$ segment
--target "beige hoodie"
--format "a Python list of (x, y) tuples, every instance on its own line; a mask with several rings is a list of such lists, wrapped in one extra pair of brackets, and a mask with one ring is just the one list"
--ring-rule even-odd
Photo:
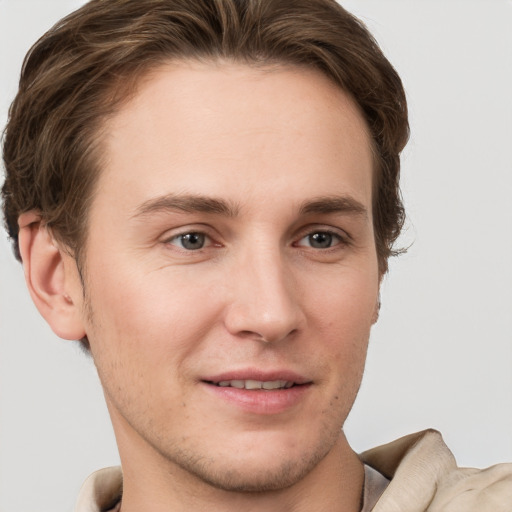
[(454, 457), (443, 441), (440, 433), (434, 430), (428, 430), (401, 438), (393, 442), (367, 451), (361, 454), (361, 460), (392, 480), (374, 507), (373, 512), (512, 512), (512, 464), (500, 464), (484, 470), (457, 467)]

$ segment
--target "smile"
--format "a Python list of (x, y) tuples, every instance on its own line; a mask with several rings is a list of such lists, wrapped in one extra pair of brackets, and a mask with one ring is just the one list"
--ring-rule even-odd
[(249, 379), (247, 380), (224, 380), (216, 383), (214, 382), (211, 383), (215, 385), (221, 387), (230, 387), (239, 389), (254, 390), (266, 390), (289, 389), (296, 384), (292, 381), (278, 380), (268, 381), (261, 381)]
[(201, 380), (206, 390), (218, 399), (236, 409), (254, 415), (273, 415), (283, 413), (299, 406), (309, 396), (313, 388), (313, 381), (295, 373), (286, 370), (264, 371), (253, 369), (230, 371), (220, 375), (210, 376)]

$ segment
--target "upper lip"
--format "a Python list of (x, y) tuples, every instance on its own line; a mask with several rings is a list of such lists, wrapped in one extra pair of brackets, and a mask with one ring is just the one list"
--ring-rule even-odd
[(281, 370), (277, 369), (273, 371), (256, 369), (238, 369), (208, 376), (201, 378), (202, 381), (207, 382), (218, 383), (223, 381), (244, 380), (251, 380), (265, 382), (276, 381), (280, 380), (283, 381), (292, 382), (295, 384), (306, 384), (312, 382), (311, 379), (289, 370)]

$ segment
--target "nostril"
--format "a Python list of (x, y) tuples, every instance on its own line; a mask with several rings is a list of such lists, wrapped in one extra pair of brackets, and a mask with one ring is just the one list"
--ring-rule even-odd
[(269, 329), (263, 332), (257, 332), (246, 330), (239, 332), (238, 336), (244, 339), (257, 341), (265, 344), (269, 344), (293, 337), (298, 331), (298, 330), (294, 328), (290, 332), (285, 329), (281, 330), (277, 329), (273, 331)]

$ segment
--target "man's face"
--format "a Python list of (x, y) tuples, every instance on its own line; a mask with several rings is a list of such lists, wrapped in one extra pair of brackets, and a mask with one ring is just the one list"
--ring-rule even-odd
[(157, 70), (141, 84), (137, 95), (103, 127), (103, 169), (91, 210), (85, 261), (87, 304), (83, 304), (83, 321), (104, 390), (123, 458), (146, 467), (150, 464), (196, 476), (221, 488), (251, 490), (288, 486), (328, 459), (339, 443), (340, 431), (355, 398), (360, 383), (370, 329), (375, 317), (379, 278), (372, 222), (372, 154), (364, 120), (348, 96), (317, 72), (296, 68), (257, 69), (235, 64), (172, 63)]

